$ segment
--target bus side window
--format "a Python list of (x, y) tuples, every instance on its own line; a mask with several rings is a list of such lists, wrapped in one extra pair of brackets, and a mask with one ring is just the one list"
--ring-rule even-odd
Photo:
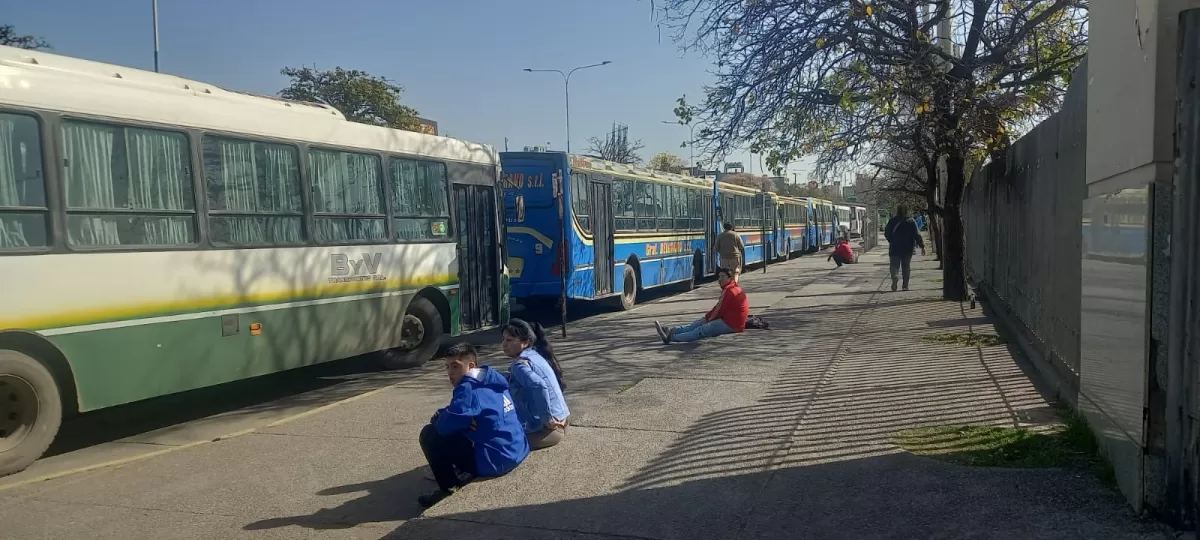
[(591, 233), (590, 211), (589, 202), (589, 184), (587, 175), (580, 173), (576, 173), (572, 172), (570, 188), (571, 192), (572, 210), (579, 224), (585, 232)]
[(0, 249), (43, 248), (50, 245), (47, 226), (48, 210), (45, 191), (39, 122), (35, 117), (15, 114), (0, 114), (0, 131), (9, 134), (4, 140), (0, 140), (4, 145), (0, 150)]
[(656, 228), (656, 207), (654, 199), (654, 186), (648, 184), (644, 182), (635, 182), (635, 207), (637, 219), (637, 229), (640, 231), (654, 231)]
[(105, 123), (65, 120), (62, 124), (61, 135), (64, 152), (62, 180), (66, 194), (68, 243), (79, 246), (188, 245), (196, 244), (195, 207), (192, 173), (188, 138), (185, 133)]
[(301, 200), (299, 153), (295, 146), (265, 143), (256, 141), (204, 135), (202, 141), (204, 177), (208, 203), (210, 236), (214, 244), (233, 246), (270, 246), (303, 244), (305, 240), (302, 223), (303, 211)]
[(444, 163), (431, 161), (391, 158), (389, 162), (389, 175), (393, 198), (393, 219), (396, 241), (449, 240), (450, 213), (447, 186), (447, 171)]
[(637, 223), (635, 215), (635, 182), (623, 179), (612, 179), (615, 225), (617, 231), (629, 232), (637, 230)]
[(380, 160), (377, 155), (363, 154), (332, 150), (310, 149), (307, 154), (308, 167), (313, 192), (314, 236), (318, 242), (330, 244), (372, 242), (384, 241), (387, 236), (380, 178)]
[(654, 187), (657, 212), (657, 229), (660, 231), (668, 231), (673, 229), (673, 219), (675, 210), (672, 196), (671, 187), (664, 184), (658, 184)]

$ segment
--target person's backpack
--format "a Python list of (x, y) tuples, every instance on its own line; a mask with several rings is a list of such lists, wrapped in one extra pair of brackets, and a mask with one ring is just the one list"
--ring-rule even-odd
[(746, 325), (746, 329), (753, 329), (770, 330), (770, 326), (768, 322), (760, 316), (751, 315), (747, 318)]

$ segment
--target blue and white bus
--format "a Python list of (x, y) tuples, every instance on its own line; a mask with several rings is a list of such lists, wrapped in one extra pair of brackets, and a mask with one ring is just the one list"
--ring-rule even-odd
[(714, 247), (721, 221), (731, 221), (740, 233), (746, 248), (746, 266), (783, 257), (775, 238), (779, 232), (774, 194), (731, 184), (642, 169), (590, 157), (572, 156), (559, 152), (505, 152), (501, 153), (512, 297), (525, 303), (538, 298), (558, 299), (565, 289), (567, 298), (595, 300), (618, 297), (623, 310), (633, 308), (640, 290), (675, 284), (688, 288), (698, 279), (715, 271), (717, 263)]

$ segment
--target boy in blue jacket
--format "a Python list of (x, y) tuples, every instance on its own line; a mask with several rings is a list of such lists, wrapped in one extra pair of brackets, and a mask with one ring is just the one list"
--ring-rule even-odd
[(509, 391), (509, 385), (505, 376), (487, 366), (478, 366), (476, 349), (471, 344), (461, 343), (450, 348), (445, 358), (446, 371), (454, 389), (450, 405), (437, 411), (420, 433), (420, 444), (439, 487), (436, 492), (418, 497), (421, 505), (428, 507), (439, 502), (476, 476), (502, 476), (517, 467), (529, 454), (530, 448)]

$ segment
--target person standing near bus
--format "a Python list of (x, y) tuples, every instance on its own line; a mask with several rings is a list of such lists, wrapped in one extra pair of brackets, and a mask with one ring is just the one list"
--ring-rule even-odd
[(745, 247), (740, 236), (735, 230), (734, 225), (726, 221), (723, 225), (724, 231), (718, 237), (716, 241), (716, 247), (719, 257), (719, 267), (730, 271), (734, 281), (737, 281), (742, 270), (742, 265), (745, 259)]
[(899, 205), (895, 214), (885, 227), (885, 237), (889, 243), (889, 249), (891, 289), (894, 293), (897, 289), (898, 271), (902, 271), (903, 283), (903, 290), (908, 291), (911, 271), (911, 261), (915, 247), (920, 246), (921, 255), (925, 255), (925, 248), (922, 236), (913, 218), (909, 217), (907, 207), (903, 205)]

